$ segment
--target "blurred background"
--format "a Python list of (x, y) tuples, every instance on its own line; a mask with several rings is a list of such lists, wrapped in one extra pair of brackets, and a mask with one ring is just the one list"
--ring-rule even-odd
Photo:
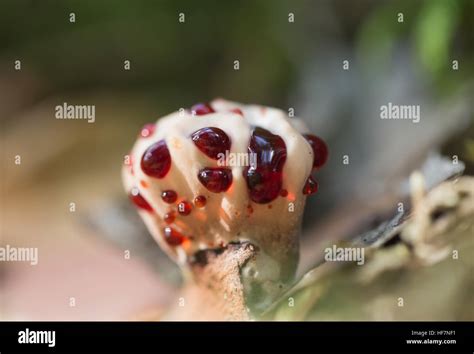
[[(142, 312), (162, 313), (175, 298), (180, 282), (179, 272), (153, 242), (123, 192), (119, 169), (141, 126), (173, 111), (218, 97), (248, 103), (257, 103), (295, 111), (295, 115), (304, 119), (314, 133), (327, 141), (330, 151), (329, 164), (316, 176), (320, 184), (319, 193), (308, 201), (301, 242), (300, 275), (320, 261), (323, 242), (353, 236), (376, 224), (379, 213), (391, 212), (406, 195), (402, 184), (411, 171), (439, 152), (451, 159), (455, 155), (466, 164), (465, 174), (473, 174), (474, 152), (473, 104), (474, 90), (474, 1), (413, 0), (373, 1), (286, 0), (198, 1), (130, 0), (110, 1), (52, 1), (0, 0), (0, 100), (1, 154), (0, 245), (39, 248), (39, 263), (35, 266), (19, 262), (0, 262), (0, 320), (114, 320), (135, 318)], [(421, 122), (380, 120), (380, 106), (389, 103), (421, 106)], [(64, 103), (96, 106), (96, 122), (55, 119), (55, 106)], [(123, 69), (125, 60), (130, 60), (130, 70)], [(239, 59), (240, 69), (234, 71), (234, 61)], [(21, 62), (21, 70), (14, 70), (17, 59)], [(21, 164), (15, 164), (15, 156), (21, 156)], [(343, 164), (344, 155), (349, 156), (349, 164)], [(186, 22), (178, 22), (181, 12)], [(75, 203), (75, 211), (70, 211), (70, 203)], [(434, 175), (433, 183), (443, 177)]]

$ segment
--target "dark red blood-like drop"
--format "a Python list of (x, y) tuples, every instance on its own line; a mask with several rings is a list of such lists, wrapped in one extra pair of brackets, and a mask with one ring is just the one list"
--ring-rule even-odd
[(177, 199), (177, 193), (173, 190), (166, 190), (161, 193), (162, 200), (167, 203), (170, 204), (174, 203)]
[(229, 138), (226, 133), (222, 130), (218, 128), (214, 127), (207, 127), (198, 130), (190, 135), (194, 143), (198, 148), (201, 151), (209, 157), (213, 159), (218, 160), (221, 154), (225, 155), (226, 151), (230, 151), (231, 146), (231, 142)]
[(179, 214), (185, 216), (190, 214), (192, 209), (192, 205), (189, 202), (185, 201), (181, 201), (178, 205), (178, 210)]
[(210, 113), (214, 113), (215, 111), (209, 104), (205, 103), (198, 103), (191, 107), (191, 111), (195, 113), (197, 115), (205, 115)]
[(210, 191), (214, 193), (218, 193), (226, 191), (232, 183), (232, 171), (227, 168), (205, 168), (199, 171), (198, 176), (199, 181)]
[(280, 192), (280, 196), (283, 197), (287, 197), (288, 195), (288, 191), (286, 189), (282, 189)]
[(258, 127), (253, 130), (248, 149), (249, 154), (256, 154), (257, 165), (248, 167), (244, 170), (244, 176), (246, 179), (250, 194), (251, 200), (257, 203), (263, 204), (271, 202), (279, 195), (282, 185), (282, 170), (287, 157), (286, 145), (281, 137), (261, 128)]
[(147, 201), (142, 197), (137, 188), (132, 188), (131, 192), (129, 196), (130, 200), (133, 202), (136, 207), (152, 212), (154, 210), (153, 209)]
[(186, 237), (179, 232), (174, 229), (170, 227), (165, 227), (163, 231), (164, 231), (164, 237), (166, 242), (171, 246), (178, 246), (180, 245), (185, 241)]
[(144, 138), (150, 137), (154, 133), (156, 126), (154, 123), (149, 123), (145, 125), (144, 125), (140, 132), (140, 136)]
[(303, 191), (302, 191), (304, 195), (308, 195), (316, 193), (318, 189), (318, 184), (310, 175), (307, 180), (304, 187), (303, 186)]
[(141, 160), (141, 167), (143, 172), (149, 176), (157, 178), (163, 178), (167, 174), (170, 169), (171, 165), (171, 157), (168, 149), (164, 140), (160, 140), (149, 147), (144, 153)]
[(318, 169), (322, 167), (326, 162), (328, 158), (328, 148), (325, 142), (320, 138), (314, 135), (308, 134), (303, 134), (305, 138), (311, 146), (314, 154), (313, 167), (314, 169)]
[(170, 224), (172, 224), (174, 222), (175, 218), (176, 215), (174, 211), (170, 211), (164, 215), (164, 219), (165, 223)]
[(194, 204), (197, 206), (195, 207), (201, 208), (205, 206), (207, 201), (205, 196), (199, 195), (194, 200)]

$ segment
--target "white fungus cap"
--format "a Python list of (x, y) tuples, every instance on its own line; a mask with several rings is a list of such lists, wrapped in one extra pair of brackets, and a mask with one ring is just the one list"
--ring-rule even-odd
[[(150, 208), (139, 208), (139, 213), (153, 236), (159, 244), (170, 256), (181, 264), (185, 264), (198, 250), (223, 247), (230, 242), (249, 241), (278, 264), (288, 265), (278, 269), (278, 277), (286, 277), (286, 273), (293, 273), (296, 266), (298, 251), (298, 237), (306, 196), (302, 191), (313, 169), (313, 150), (303, 135), (307, 130), (302, 121), (296, 118), (289, 118), (286, 112), (279, 109), (255, 105), (246, 105), (217, 98), (209, 104), (214, 112), (197, 116), (191, 111), (178, 111), (159, 119), (153, 129), (142, 131), (130, 153), (130, 164), (123, 167), (123, 180), (127, 194), (139, 194), (149, 204)], [(251, 196), (245, 173), (248, 166), (239, 165), (246, 157), (253, 132), (256, 126), (282, 138), (286, 147), (286, 158), (281, 173), (281, 190), (278, 196), (271, 201), (255, 202)], [(226, 166), (219, 166), (220, 161), (208, 156), (199, 149), (191, 137), (194, 132), (207, 127), (215, 127), (225, 132), (231, 143)], [(141, 161), (148, 147), (163, 140), (166, 144), (171, 160), (171, 166), (164, 177), (157, 178), (148, 174), (142, 169)], [(203, 168), (228, 168), (232, 175), (232, 183), (227, 190), (217, 193), (208, 190), (197, 176)], [(164, 231), (167, 226), (183, 236), (180, 241), (170, 245)], [(162, 193), (169, 190), (175, 191), (178, 197), (174, 203), (167, 203), (162, 198)], [(192, 209), (188, 215), (180, 215), (177, 205), (182, 201), (188, 202)], [(199, 196), (204, 196), (207, 203), (199, 208), (194, 201)], [(174, 220), (168, 224), (164, 219), (167, 213), (175, 214)], [(271, 158), (272, 151), (266, 151), (266, 158)]]

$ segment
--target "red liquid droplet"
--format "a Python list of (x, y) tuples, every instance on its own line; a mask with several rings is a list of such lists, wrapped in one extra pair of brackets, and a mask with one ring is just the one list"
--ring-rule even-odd
[(285, 197), (285, 199), (288, 195), (288, 191), (286, 189), (282, 189), (280, 193), (281, 198), (282, 197)]
[(205, 168), (199, 171), (198, 176), (199, 181), (210, 191), (214, 193), (218, 193), (226, 191), (232, 183), (232, 170), (225, 168)]
[(199, 195), (201, 196), (197, 196), (194, 200), (194, 203), (196, 207), (201, 208), (205, 206), (207, 201), (205, 196)]
[(252, 206), (250, 205), (248, 205), (247, 208), (248, 213), (250, 214), (254, 213), (252, 212), (254, 211)]
[(230, 111), (234, 113), (238, 114), (242, 116), (244, 115), (241, 109), (237, 108), (232, 109)]
[(191, 107), (191, 111), (195, 113), (197, 115), (204, 115), (215, 112), (213, 108), (208, 104), (204, 103), (199, 103)]
[(314, 157), (313, 164), (313, 169), (318, 169), (322, 167), (326, 162), (328, 158), (328, 148), (325, 142), (320, 138), (314, 135), (308, 134), (303, 134), (305, 138), (311, 146), (313, 150)]
[(185, 216), (190, 214), (192, 209), (192, 205), (188, 202), (187, 201), (183, 201), (178, 204), (178, 210), (179, 214)]
[(165, 223), (170, 224), (172, 224), (174, 222), (176, 215), (177, 214), (173, 211), (170, 211), (164, 215), (164, 219)]
[(179, 232), (174, 229), (170, 227), (165, 227), (164, 229), (164, 233), (165, 241), (171, 246), (178, 246), (182, 244), (185, 241), (186, 237)]
[(282, 171), (287, 155), (286, 146), (281, 136), (275, 135), (264, 129), (256, 127), (250, 140), (248, 149), (249, 153), (256, 154), (257, 160), (256, 166), (247, 167), (244, 171), (244, 173), (250, 193), (251, 200), (257, 203), (264, 204), (272, 201), (279, 196), (282, 185)]
[(130, 199), (136, 207), (152, 212), (154, 210), (153, 209), (150, 205), (141, 195), (138, 190), (138, 188), (132, 188), (131, 192), (129, 196)]
[(177, 199), (177, 194), (175, 191), (171, 190), (166, 190), (161, 193), (162, 200), (167, 203), (170, 204), (174, 203)]
[(231, 144), (230, 140), (226, 133), (222, 130), (218, 128), (214, 127), (207, 127), (198, 130), (190, 135), (194, 143), (198, 148), (201, 151), (209, 157), (213, 159), (218, 160), (219, 158), (219, 154), (224, 154), (230, 150)]
[(144, 153), (142, 157), (141, 163), (141, 167), (144, 173), (152, 177), (159, 178), (163, 178), (167, 174), (170, 169), (171, 165), (171, 157), (168, 149), (164, 140), (160, 140), (149, 147)]
[(154, 123), (149, 123), (145, 125), (144, 125), (140, 132), (140, 136), (143, 138), (151, 137), (150, 136), (154, 133), (156, 126)]
[(318, 184), (310, 175), (307, 180), (302, 192), (303, 192), (304, 195), (308, 195), (316, 193), (318, 190)]

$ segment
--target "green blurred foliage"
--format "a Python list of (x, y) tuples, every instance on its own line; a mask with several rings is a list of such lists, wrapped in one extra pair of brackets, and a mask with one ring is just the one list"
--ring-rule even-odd
[[(293, 1), (283, 0), (200, 0), (139, 0), (135, 1), (117, 0), (43, 0), (0, 0), (0, 60), (7, 63), (21, 57), (26, 69), (31, 69), (48, 83), (46, 95), (59, 91), (97, 89), (139, 90), (160, 101), (164, 108), (160, 113), (164, 113), (179, 106), (220, 96), (237, 100), (281, 106), (288, 101), (288, 97), (297, 80), (304, 77), (304, 64), (326, 49), (324, 41), (341, 44), (355, 49), (361, 62), (373, 71), (380, 64), (388, 67), (398, 48), (406, 41), (412, 45), (420, 63), (437, 82), (439, 87), (444, 87), (449, 81), (456, 82), (473, 76), (473, 41), (472, 20), (468, 14), (474, 13), (474, 0), (449, 1), (395, 0), (390, 1), (308, 0)], [(461, 67), (463, 74), (452, 80), (451, 58), (462, 58)], [(131, 60), (132, 70), (128, 72), (121, 70), (125, 59)], [(240, 60), (241, 68), (238, 74), (232, 69), (234, 59)], [(178, 14), (182, 11), (186, 16), (186, 24), (178, 23)], [(404, 24), (397, 23), (398, 12), (404, 12)], [(69, 12), (76, 13), (76, 23), (69, 23)], [(288, 12), (295, 13), (295, 23), (288, 23)]]
[[(167, 97), (162, 104), (168, 105), (164, 113), (185, 103), (190, 104), (222, 95), (236, 99), (274, 103), (285, 100), (291, 80), (294, 76), (295, 64), (290, 58), (291, 54), (282, 38), (300, 36), (290, 34), (293, 30), (301, 33), (303, 29), (296, 26), (281, 26), (287, 23), (287, 11), (281, 10), (289, 4), (285, 1), (225, 1), (209, 0), (199, 1), (141, 0), (137, 1), (49, 0), (39, 2), (22, 0), (18, 1), (2, 0), (2, 10), (0, 21), (0, 59), (8, 61), (21, 58), (25, 69), (30, 68), (48, 82), (51, 92), (58, 91), (94, 89), (139, 90), (153, 97)], [(128, 71), (121, 70), (125, 59), (131, 60), (132, 70)], [(233, 62), (240, 59), (241, 67), (237, 75), (233, 68)], [(178, 16), (181, 11), (186, 15), (186, 23), (178, 23)], [(77, 22), (69, 23), (69, 12), (75, 12)], [(293, 6), (295, 11), (308, 5), (308, 1)]]
[[(474, 74), (474, 34), (472, 22), (472, 16), (474, 12), (474, 1), (470, 0), (449, 1), (441, 0), (399, 0), (384, 2), (367, 16), (358, 33), (357, 46), (357, 53), (359, 60), (363, 63), (366, 70), (389, 70), (391, 60), (395, 60), (397, 51), (407, 45), (413, 53), (413, 59), (431, 79), (436, 90), (440, 93), (445, 94), (458, 87), (466, 81), (471, 80)], [(452, 60), (459, 60), (459, 71), (463, 75), (456, 75), (452, 68)], [(403, 22), (398, 21), (399, 13), (403, 14)]]
[(454, 1), (435, 0), (425, 3), (419, 15), (419, 18), (415, 27), (415, 41), (418, 55), (423, 66), (433, 74), (437, 75), (450, 60), (450, 47), (459, 19), (458, 10), (458, 4)]

